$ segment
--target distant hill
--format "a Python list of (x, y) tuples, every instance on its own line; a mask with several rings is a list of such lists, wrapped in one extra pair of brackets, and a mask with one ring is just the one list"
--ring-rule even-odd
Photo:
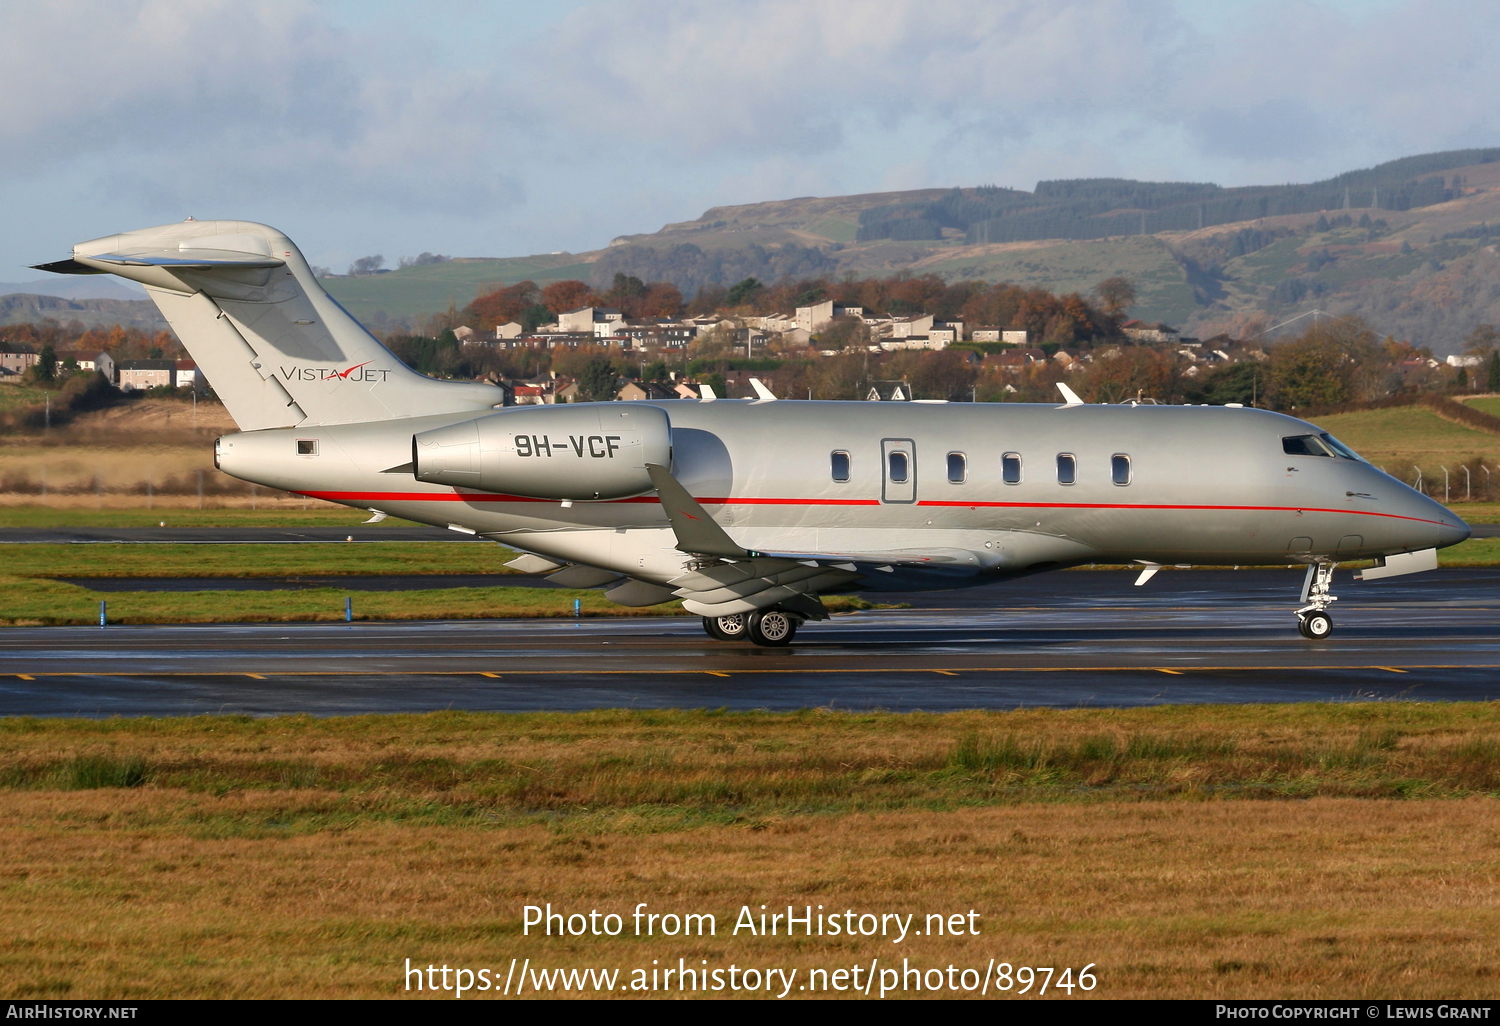
[(16, 283), (0, 283), (0, 295), (25, 294), (43, 295), (72, 299), (105, 299), (138, 300), (146, 298), (144, 290), (112, 275), (53, 275), (46, 279)]
[(167, 329), (166, 323), (151, 300), (88, 299), (72, 300), (52, 296), (28, 294), (0, 295), (0, 325), (55, 320), (64, 324), (77, 320), (87, 327), (120, 325), (154, 331)]
[[(935, 273), (949, 280), (978, 279), (1084, 292), (1106, 277), (1124, 274), (1137, 284), (1138, 300), (1130, 315), (1205, 337), (1221, 331), (1276, 334), (1275, 326), (1294, 318), (1293, 331), (1314, 311), (1365, 316), (1378, 331), (1432, 346), (1440, 355), (1456, 351), (1477, 323), (1500, 323), (1500, 148), (1453, 151), (1409, 157), (1309, 184), (1226, 188), (1210, 183), (1159, 183), (1109, 179), (1043, 181), (1033, 191), (980, 187), (799, 198), (709, 209), (698, 219), (665, 225), (659, 232), (618, 237), (602, 250), (502, 258), (466, 258), (368, 276), (324, 278), (328, 291), (372, 328), (393, 328), (468, 302), (486, 287), (529, 279), (541, 284), (572, 277), (607, 286), (617, 272), (676, 283), (686, 293), (743, 279)], [(0, 322), (46, 316), (109, 319), (106, 310), (13, 313), (0, 298)]]

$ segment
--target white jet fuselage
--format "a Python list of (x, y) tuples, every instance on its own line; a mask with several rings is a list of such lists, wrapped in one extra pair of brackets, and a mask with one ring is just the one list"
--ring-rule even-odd
[[(1332, 455), (1288, 454), (1283, 439), (1322, 434), (1312, 425), (1277, 413), (1226, 407), (719, 401), (601, 404), (601, 413), (650, 404), (671, 419), (671, 472), (736, 542), (751, 550), (894, 562), (896, 570), (866, 574), (868, 586), (953, 585), (1069, 565), (1129, 561), (1228, 565), (1377, 557), (1453, 544), (1469, 532), (1448, 510), (1365, 462)], [(685, 559), (654, 492), (602, 501), (555, 500), (422, 482), (412, 477), (413, 436), (475, 418), (467, 414), (226, 435), (217, 446), (220, 469), (245, 480), (422, 522), (463, 528), (560, 561), (586, 564), (662, 584), (682, 574)], [(514, 407), (487, 415), (508, 436), (521, 438), (538, 470), (552, 464), (559, 479), (586, 486), (591, 469), (621, 455), (567, 441), (533, 443), (537, 407)]]

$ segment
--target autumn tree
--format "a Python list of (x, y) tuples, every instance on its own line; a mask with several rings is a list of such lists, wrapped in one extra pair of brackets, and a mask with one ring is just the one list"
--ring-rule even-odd
[(860, 318), (849, 316), (839, 316), (826, 323), (813, 339), (813, 346), (818, 349), (842, 351), (848, 349), (861, 348), (870, 344), (870, 332), (868, 326)]
[(501, 287), (480, 295), (466, 308), (465, 314), (472, 319), (478, 329), (488, 331), (507, 323), (521, 321), (529, 309), (539, 304), (543, 293), (534, 282), (528, 280), (509, 286)]
[(1288, 409), (1337, 404), (1360, 398), (1374, 388), (1373, 382), (1382, 377), (1387, 358), (1377, 337), (1359, 317), (1342, 317), (1317, 323), (1297, 338), (1277, 344), (1272, 351), (1270, 373), (1271, 396), (1277, 408)]
[(637, 316), (674, 318), (678, 316), (684, 307), (684, 300), (680, 291), (675, 285), (665, 282), (653, 282), (648, 285), (646, 291), (639, 304), (639, 312)]
[(541, 302), (551, 313), (558, 314), (598, 304), (598, 297), (586, 283), (576, 280), (564, 280), (552, 283), (542, 289)]
[(1104, 311), (1109, 317), (1120, 318), (1128, 308), (1134, 305), (1137, 299), (1137, 291), (1133, 281), (1123, 276), (1112, 276), (1101, 281), (1096, 285), (1094, 290), (1103, 304)]

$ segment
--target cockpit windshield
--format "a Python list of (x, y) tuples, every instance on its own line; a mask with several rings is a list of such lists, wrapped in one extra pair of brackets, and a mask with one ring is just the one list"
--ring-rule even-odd
[(1340, 457), (1361, 462), (1365, 462), (1359, 455), (1328, 433), (1324, 433), (1319, 436), (1321, 441), (1335, 451)]
[(1283, 452), (1289, 455), (1327, 457), (1334, 457), (1334, 452), (1321, 441), (1315, 434), (1283, 437)]
[(1332, 458), (1336, 457), (1363, 462), (1359, 456), (1328, 433), (1324, 433), (1317, 435), (1308, 435), (1288, 436), (1283, 438), (1283, 452), (1289, 455), (1310, 456)]

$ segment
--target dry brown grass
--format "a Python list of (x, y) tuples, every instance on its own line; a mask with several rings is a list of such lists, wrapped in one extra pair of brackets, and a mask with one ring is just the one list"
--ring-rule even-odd
[[(909, 957), (916, 966), (985, 966), (990, 957), (1025, 965), (1096, 966), (1099, 997), (1484, 997), (1493, 994), (1500, 839), (1491, 802), (1315, 801), (1012, 807), (820, 817), (655, 834), (542, 825), (442, 827), (380, 822), (299, 835), (279, 825), (299, 810), (337, 803), (334, 795), (239, 793), (220, 798), (169, 790), (113, 794), (12, 793), (0, 805), (0, 986), (9, 997), (375, 997), (401, 994), (403, 961), (500, 970), (515, 956), (545, 967), (650, 967), (651, 961), (807, 969)], [(906, 913), (982, 911), (979, 937), (912, 937), (900, 946), (881, 939), (732, 937), (728, 930), (741, 906), (761, 903)], [(718, 936), (688, 939), (520, 937), (521, 906), (549, 902), (561, 910), (629, 913), (641, 900), (657, 911), (716, 913)], [(261, 836), (217, 836), (184, 823), (227, 813), (263, 823)]]
[[(1500, 825), (1490, 793), (1500, 787), (1500, 734), (1493, 706), (1392, 704), (912, 715), (636, 713), (99, 721), (0, 720), (0, 990), (12, 997), (351, 997), (401, 994), (403, 961), (505, 969), (513, 956), (556, 967), (650, 967), (652, 959), (808, 969), (906, 957), (919, 965), (1097, 965), (1099, 997), (1484, 997), (1493, 993), (1492, 952), (1500, 934)], [(727, 932), (741, 905), (916, 913), (981, 911), (979, 937), (736, 939)], [(656, 911), (715, 912), (720, 933), (704, 940), (520, 936), (523, 904), (629, 913), (642, 900)]]

